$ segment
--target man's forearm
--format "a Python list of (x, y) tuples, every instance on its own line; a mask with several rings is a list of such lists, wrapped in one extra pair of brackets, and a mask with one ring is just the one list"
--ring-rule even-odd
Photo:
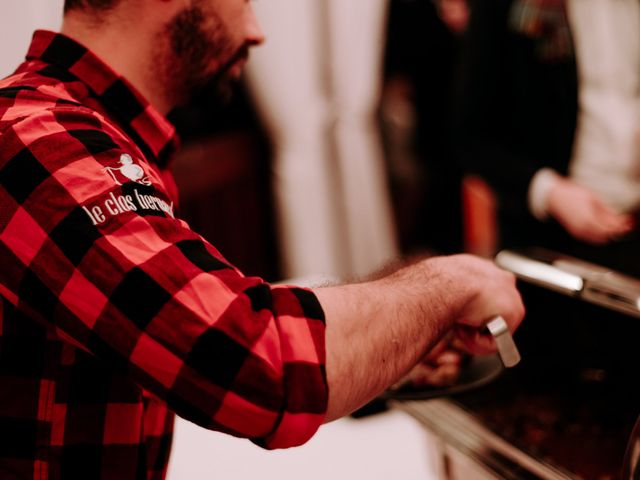
[(457, 313), (468, 300), (471, 293), (464, 283), (455, 283), (454, 272), (447, 270), (448, 261), (438, 258), (424, 262), (421, 266), (404, 268), (387, 277), (366, 283), (318, 289), (316, 293), (325, 310), (327, 322), (327, 374), (329, 385), (329, 406), (327, 422), (349, 413), (368, 401), (397, 380), (415, 365), (445, 333), (452, 325)]

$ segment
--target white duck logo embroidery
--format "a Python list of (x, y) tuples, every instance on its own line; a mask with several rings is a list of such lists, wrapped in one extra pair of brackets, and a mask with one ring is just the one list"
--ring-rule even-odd
[(151, 183), (140, 165), (135, 164), (133, 158), (128, 154), (121, 154), (119, 161), (120, 167), (106, 167), (105, 169), (111, 176), (114, 181), (117, 185), (122, 185), (118, 178), (117, 172), (128, 180), (147, 186), (151, 185)]

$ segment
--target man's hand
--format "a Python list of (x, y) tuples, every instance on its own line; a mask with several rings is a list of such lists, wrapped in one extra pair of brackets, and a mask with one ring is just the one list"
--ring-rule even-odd
[[(513, 275), (498, 268), (492, 262), (469, 255), (457, 255), (448, 257), (437, 257), (413, 263), (382, 278), (356, 284), (320, 288), (315, 291), (325, 313), (327, 327), (326, 332), (327, 376), (330, 394), (327, 421), (349, 413), (397, 382), (430, 352), (438, 342), (450, 333), (468, 352), (476, 354), (496, 352), (495, 342), (489, 333), (484, 333), (486, 323), (497, 315), (502, 315), (511, 331), (515, 330), (523, 318), (524, 310)], [(452, 356), (440, 357), (440, 381), (448, 380), (457, 367)]]
[(634, 228), (632, 216), (615, 212), (587, 188), (565, 178), (560, 178), (554, 183), (549, 192), (547, 212), (553, 217), (576, 239), (589, 243), (599, 245), (605, 244), (630, 232)]
[(453, 262), (459, 263), (454, 269), (463, 273), (465, 277), (464, 281), (472, 288), (473, 293), (468, 301), (456, 315), (453, 328), (454, 338), (454, 343), (470, 353), (476, 355), (490, 354), (496, 351), (495, 341), (485, 327), (487, 322), (499, 314), (504, 318), (511, 332), (515, 331), (524, 317), (524, 307), (520, 296), (516, 288), (515, 275), (500, 269), (492, 262), (468, 255), (458, 255), (449, 258)]

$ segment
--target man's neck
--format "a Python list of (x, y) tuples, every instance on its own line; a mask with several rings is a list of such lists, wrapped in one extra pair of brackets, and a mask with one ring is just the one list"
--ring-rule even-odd
[(153, 63), (153, 35), (142, 28), (136, 28), (135, 23), (131, 27), (124, 23), (118, 25), (98, 23), (94, 21), (87, 21), (86, 17), (80, 13), (67, 15), (64, 20), (61, 32), (85, 46), (89, 49), (119, 74), (125, 78), (163, 115), (168, 113), (173, 107), (162, 93), (161, 82), (154, 73)]

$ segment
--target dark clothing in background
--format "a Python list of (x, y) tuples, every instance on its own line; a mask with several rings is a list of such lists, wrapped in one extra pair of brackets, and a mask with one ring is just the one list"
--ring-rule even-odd
[(451, 115), (453, 103), (453, 86), (457, 63), (459, 40), (440, 19), (433, 2), (415, 0), (396, 0), (391, 2), (388, 43), (386, 57), (386, 76), (401, 75), (410, 80), (413, 87), (416, 118), (414, 145), (420, 166), (425, 176), (411, 234), (410, 246), (415, 248), (426, 247), (445, 253), (462, 251), (461, 171), (454, 157), (451, 132)]
[(498, 197), (501, 246), (506, 247), (525, 244), (552, 243), (558, 231), (538, 221), (530, 214), (527, 203), (529, 183), (536, 172), (543, 167), (549, 167), (564, 175), (567, 171), (572, 151), (578, 107), (576, 62), (573, 56), (552, 60), (542, 59), (538, 45), (545, 39), (531, 37), (510, 28), (508, 19), (514, 0), (475, 0), (472, 5), (472, 11), (461, 54), (461, 72), (456, 94), (456, 136), (462, 162), (468, 171), (479, 174), (492, 186)]

